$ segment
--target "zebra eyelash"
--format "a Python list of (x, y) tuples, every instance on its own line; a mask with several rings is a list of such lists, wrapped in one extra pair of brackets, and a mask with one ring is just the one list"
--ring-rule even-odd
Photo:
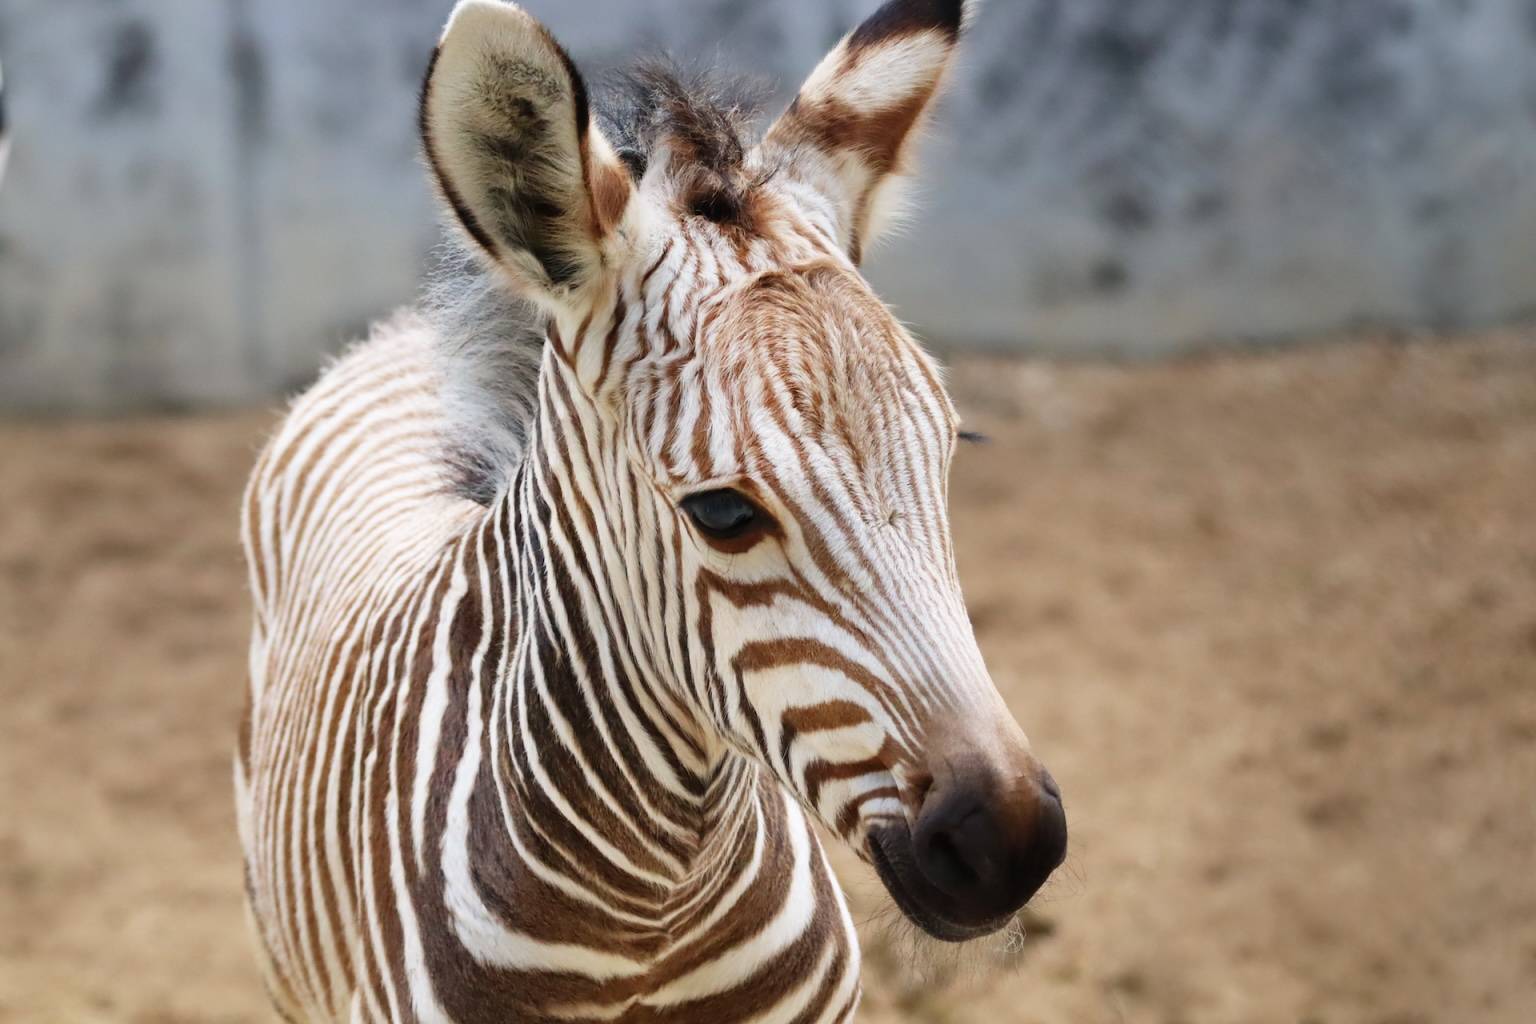
[(960, 441), (970, 444), (983, 445), (991, 443), (991, 437), (983, 433), (975, 431), (961, 430), (957, 435)]

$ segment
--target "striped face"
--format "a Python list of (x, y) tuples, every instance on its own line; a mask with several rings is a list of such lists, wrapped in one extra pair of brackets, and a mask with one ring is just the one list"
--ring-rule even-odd
[(658, 527), (679, 557), (653, 569), (681, 597), (695, 677), (683, 681), (691, 697), (732, 745), (762, 761), (838, 833), (861, 845), (870, 822), (904, 817), (903, 795), (920, 774), (930, 720), (937, 715), (1003, 715), (979, 660), (956, 580), (946, 521), (946, 477), (956, 438), (956, 420), (935, 368), (844, 261), (828, 260), (741, 275), (709, 295), (689, 329), (666, 334), (689, 339), (677, 352), (643, 354), (617, 388), (627, 448), (658, 496)]
[(589, 598), (630, 635), (637, 659), (687, 710), (712, 756), (747, 756), (779, 779), (807, 809), (874, 863), (901, 909), (936, 937), (959, 940), (999, 928), (1062, 860), (1066, 834), (1058, 794), (987, 676), (960, 594), (946, 515), (946, 483), (958, 421), (933, 364), (872, 293), (856, 268), (899, 187), (913, 133), (936, 93), (962, 25), (960, 2), (893, 0), (830, 53), (758, 146), (744, 145), (729, 118), (686, 95), (660, 90), (647, 137), (610, 144), (592, 122), (580, 76), (543, 29), (511, 4), (469, 0), (450, 23), (422, 100), (428, 158), (468, 237), (550, 316), (540, 456), (567, 493), (581, 494), (592, 559), (610, 570), (605, 592)]

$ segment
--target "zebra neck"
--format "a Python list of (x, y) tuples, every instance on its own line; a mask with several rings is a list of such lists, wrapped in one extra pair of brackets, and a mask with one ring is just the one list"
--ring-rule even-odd
[[(857, 995), (857, 946), (844, 903), (805, 814), (770, 773), (715, 739), (686, 693), (688, 647), (658, 623), (682, 633), (690, 620), (677, 606), (683, 587), (642, 578), (659, 524), (636, 520), (666, 510), (623, 508), (614, 496), (643, 494), (634, 480), (582, 466), (580, 453), (592, 449), (570, 433), (595, 428), (580, 408), (553, 417), (546, 406), (530, 428), (529, 452), (506, 491), (450, 549), (411, 603), (432, 609), (421, 647), (434, 656), (411, 660), (426, 677), (410, 689), (427, 713), (396, 737), (419, 738), (413, 791), (407, 848), (399, 861), (424, 959), (452, 970), (452, 983), (433, 987), (451, 1019), (477, 1019), (475, 1007), (499, 1006), (515, 1019), (612, 1018), (640, 1007), (681, 1007), (673, 1019), (734, 1020), (781, 997), (789, 978), (817, 998), (835, 998), (841, 1020)], [(619, 507), (611, 522), (591, 510)]]
[[(476, 939), (475, 958), (544, 971), (584, 973), (597, 965), (610, 977), (601, 999), (676, 999), (704, 973), (723, 985), (711, 958), (725, 955), (748, 976), (781, 959), (832, 964), (835, 974), (856, 963), (851, 925), (814, 833), (799, 806), (766, 770), (720, 743), (677, 680), (687, 679), (685, 641), (665, 642), (658, 622), (684, 630), (688, 616), (655, 603), (680, 599), (680, 588), (641, 578), (657, 523), (636, 524), (645, 514), (638, 482), (584, 466), (579, 455), (612, 439), (572, 436), (602, 428), (584, 407), (551, 409), (553, 387), (544, 387), (541, 412), (530, 429), (529, 455), (485, 521), (478, 549), (495, 558), (501, 598), (490, 601), (497, 669), (486, 703), (476, 789), (467, 805), (463, 852), (444, 896), (451, 907), (487, 908), (477, 918), (502, 924), (460, 929)], [(632, 501), (615, 524), (592, 509), (616, 506), (618, 494)]]
[(605, 586), (614, 558), (614, 538), (597, 535), (577, 510), (568, 478), (530, 456), (494, 515), (499, 535), (490, 547), (505, 553), (509, 589), (501, 631), (508, 639), (489, 736), (507, 804), (518, 808), (530, 836), (538, 835), (549, 866), (600, 898), (634, 926), (646, 920), (664, 932), (670, 913), (722, 882), (721, 860), (762, 824), (763, 781), (757, 767), (713, 741), (646, 648), (638, 612), (628, 592)]

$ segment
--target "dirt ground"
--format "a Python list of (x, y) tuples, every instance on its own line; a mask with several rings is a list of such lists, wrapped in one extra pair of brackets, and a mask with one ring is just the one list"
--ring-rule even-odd
[[(967, 421), (995, 439), (958, 456), (953, 514), (966, 592), (996, 679), (1063, 788), (1072, 829), (1070, 862), (1014, 933), (958, 955), (932, 955), (887, 919), (877, 883), (854, 869), (849, 882), (866, 929), (866, 1022), (1285, 1024), (1529, 1024), (1536, 1015), (1536, 334), (1526, 331), (1429, 344), (1372, 339), (1147, 367), (1075, 366), (965, 358), (951, 375)], [(227, 760), (242, 687), (247, 603), (235, 539), (236, 497), (267, 416), (0, 425), (0, 1019), (9, 1022), (268, 1021), (240, 912)]]

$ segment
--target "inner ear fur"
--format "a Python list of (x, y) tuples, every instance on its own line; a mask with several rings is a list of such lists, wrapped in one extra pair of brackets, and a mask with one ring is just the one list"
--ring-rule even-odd
[(562, 295), (585, 284), (603, 264), (605, 243), (616, 231), (631, 192), (630, 180), (608, 143), (592, 123), (586, 85), (570, 57), (541, 24), (516, 5), (498, 0), (463, 0), (455, 7), (434, 54), (421, 91), (419, 121), (424, 152), (440, 194), (469, 239), (535, 297)]

